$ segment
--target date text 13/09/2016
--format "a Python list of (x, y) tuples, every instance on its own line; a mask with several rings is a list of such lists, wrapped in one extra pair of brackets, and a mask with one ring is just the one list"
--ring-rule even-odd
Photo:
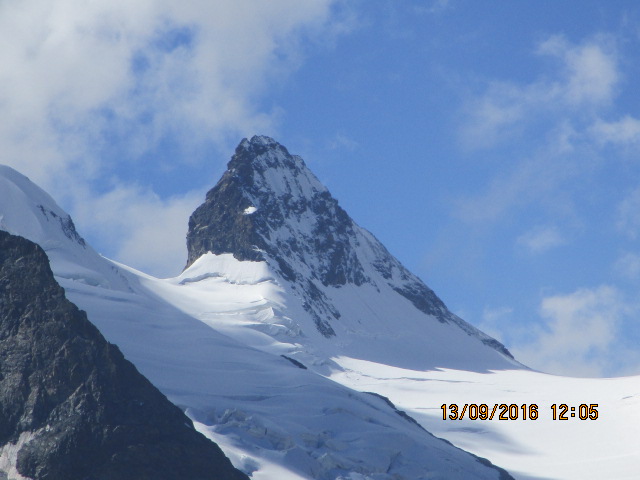
[[(539, 417), (539, 409), (538, 404), (495, 404), (491, 406), (484, 404), (466, 404), (462, 405), (454, 404), (445, 404), (441, 405), (443, 420), (461, 420), (465, 419), (474, 420), (537, 420)], [(598, 404), (581, 404), (577, 406), (573, 406), (566, 404), (552, 404), (550, 408), (552, 420), (568, 420), (572, 419), (587, 420), (596, 420), (598, 417)]]

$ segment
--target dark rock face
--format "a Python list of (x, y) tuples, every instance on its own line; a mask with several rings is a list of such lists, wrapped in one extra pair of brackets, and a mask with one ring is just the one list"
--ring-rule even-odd
[[(290, 155), (286, 148), (269, 138), (255, 136), (251, 141), (243, 140), (228, 165), (228, 169), (215, 187), (207, 193), (206, 200), (191, 216), (187, 238), (189, 266), (204, 253), (231, 253), (239, 260), (263, 261), (270, 257), (277, 260), (281, 274), (288, 280), (296, 280), (296, 272), (291, 264), (298, 260), (305, 261), (309, 250), (315, 255), (326, 259), (314, 272), (314, 277), (324, 285), (338, 286), (350, 282), (360, 285), (366, 281), (361, 265), (349, 244), (349, 238), (354, 236), (353, 223), (348, 215), (308, 169), (300, 157)], [(306, 223), (306, 229), (297, 229), (292, 223)], [(245, 213), (250, 206), (257, 209), (255, 213)], [(290, 235), (274, 235), (279, 229)]]
[(378, 288), (384, 283), (408, 300), (419, 310), (443, 323), (454, 323), (489, 346), (511, 357), (506, 348), (451, 313), (440, 299), (421, 280), (406, 269), (373, 235), (356, 224), (306, 166), (302, 158), (290, 154), (285, 147), (268, 137), (255, 136), (250, 140), (244, 139), (236, 149), (226, 171), (216, 186), (207, 193), (205, 202), (190, 216), (187, 239), (188, 253), (187, 268), (207, 251), (215, 254), (232, 253), (237, 260), (269, 262), (291, 286), (313, 318), (319, 331), (328, 338), (336, 334), (330, 323), (340, 319), (340, 314), (323, 291), (324, 287), (340, 288), (346, 284), (362, 285), (366, 283)]
[(105, 480), (248, 479), (236, 470), (216, 445), (194, 430), (192, 422), (125, 359), (117, 347), (108, 343), (80, 310), (65, 298), (64, 291), (55, 281), (45, 254), (39, 246), (25, 239), (0, 231), (0, 445), (21, 444), (13, 466), (22, 476), (36, 480)]
[[(349, 238), (353, 236), (353, 222), (326, 189), (307, 168), (300, 157), (290, 155), (286, 148), (269, 138), (257, 136), (241, 142), (228, 165), (228, 169), (215, 187), (207, 193), (206, 200), (190, 217), (187, 239), (188, 253), (187, 267), (208, 251), (215, 254), (232, 253), (237, 260), (269, 261), (285, 279), (301, 292), (306, 292), (303, 305), (313, 317), (318, 328), (325, 336), (336, 335), (329, 322), (341, 316), (316, 284), (339, 286), (351, 281), (359, 285), (367, 280), (353, 249), (348, 246)], [(305, 265), (313, 271), (311, 278), (300, 275), (300, 265)]]

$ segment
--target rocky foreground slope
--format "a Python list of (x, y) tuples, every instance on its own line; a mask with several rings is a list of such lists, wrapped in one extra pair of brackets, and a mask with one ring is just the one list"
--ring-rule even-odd
[(0, 231), (0, 446), (0, 471), (9, 479), (94, 480), (159, 480), (163, 479), (218, 480), (240, 480), (248, 478), (235, 469), (217, 446), (195, 430), (191, 421), (128, 362), (117, 347), (108, 343), (77, 307), (65, 298), (65, 292), (55, 281), (44, 250), (28, 240)]

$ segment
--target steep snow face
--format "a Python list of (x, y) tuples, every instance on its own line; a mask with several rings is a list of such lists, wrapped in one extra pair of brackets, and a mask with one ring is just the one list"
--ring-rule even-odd
[[(285, 292), (286, 301), (274, 315), (274, 324), (291, 323), (292, 318), (302, 338), (316, 338), (318, 333), (327, 340), (335, 337), (333, 345), (322, 346), (323, 350), (344, 346), (330, 353), (367, 358), (373, 353), (377, 361), (387, 361), (389, 349), (397, 351), (390, 357), (403, 358), (403, 365), (414, 368), (445, 367), (486, 369), (518, 366), (504, 346), (450, 312), (439, 298), (418, 278), (410, 272), (370, 233), (356, 224), (306, 166), (302, 158), (290, 154), (284, 147), (268, 137), (258, 136), (240, 143), (220, 181), (207, 195), (205, 203), (194, 212), (189, 221), (187, 277), (195, 277), (190, 271), (200, 258), (213, 253), (206, 262), (221, 278), (221, 258), (230, 253), (236, 260), (249, 264), (264, 263), (271, 272), (272, 282)], [(309, 344), (310, 340), (298, 339), (295, 344)]]
[(49, 195), (23, 175), (9, 167), (0, 164), (0, 229), (26, 238), (40, 245), (46, 252), (56, 276), (60, 279), (65, 279), (109, 289), (129, 289), (127, 282), (115, 266), (98, 255), (77, 232), (71, 218)]

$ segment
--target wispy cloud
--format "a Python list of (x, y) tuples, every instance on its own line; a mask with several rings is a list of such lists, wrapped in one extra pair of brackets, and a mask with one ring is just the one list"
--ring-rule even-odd
[[(518, 82), (494, 80), (488, 83), (484, 91), (467, 102), (460, 128), (462, 144), (471, 150), (490, 148), (494, 157), (499, 150), (502, 156), (502, 167), (486, 186), (485, 191), (458, 201), (457, 215), (466, 220), (476, 222), (495, 221), (506, 213), (534, 203), (548, 207), (565, 215), (573, 213), (571, 188), (566, 188), (568, 181), (588, 175), (598, 160), (598, 152), (604, 141), (622, 138), (631, 139), (635, 133), (635, 123), (630, 119), (623, 120), (624, 132), (619, 132), (619, 124), (608, 124), (600, 119), (616, 100), (622, 75), (616, 43), (612, 36), (598, 35), (579, 43), (572, 43), (563, 36), (554, 35), (541, 42), (535, 49), (536, 57), (551, 60), (530, 82)], [(597, 133), (601, 141), (593, 141)]]
[[(530, 367), (547, 373), (571, 376), (598, 377), (632, 374), (638, 370), (640, 358), (634, 343), (629, 343), (628, 339), (633, 338), (637, 330), (634, 319), (639, 313), (639, 305), (625, 296), (619, 288), (609, 285), (601, 285), (593, 288), (581, 288), (570, 293), (548, 295), (541, 299), (537, 316), (532, 317), (509, 307), (485, 308), (479, 325), (481, 329), (504, 343), (519, 361)], [(526, 322), (521, 321), (523, 315), (527, 318)]]
[(599, 36), (579, 45), (571, 45), (564, 36), (556, 35), (549, 38), (538, 46), (538, 54), (551, 56), (560, 60), (562, 65), (561, 78), (547, 85), (547, 90), (550, 94), (547, 100), (560, 100), (565, 104), (577, 106), (608, 104), (613, 98), (616, 87), (620, 79), (616, 50), (611, 38), (604, 36)]
[(538, 206), (567, 215), (573, 214), (572, 200), (561, 187), (567, 180), (583, 174), (589, 170), (589, 157), (580, 157), (566, 153), (574, 148), (567, 144), (572, 133), (571, 128), (561, 123), (556, 129), (549, 132), (544, 146), (529, 155), (506, 159), (503, 165), (480, 193), (457, 199), (454, 214), (466, 222), (477, 223), (494, 222), (505, 216), (508, 212), (520, 209), (535, 202)]
[(607, 122), (600, 119), (594, 123), (590, 131), (596, 141), (605, 144), (609, 143), (620, 146), (637, 146), (640, 142), (640, 120), (630, 116), (626, 115), (619, 120), (611, 122)]
[(343, 133), (338, 132), (333, 138), (329, 140), (328, 144), (328, 148), (332, 150), (343, 150), (352, 151), (358, 148), (359, 143)]
[(560, 232), (557, 227), (551, 226), (540, 226), (542, 227), (537, 227), (523, 234), (516, 239), (516, 243), (522, 246), (532, 253), (542, 253), (556, 247), (566, 244), (567, 240), (565, 238)]
[(563, 120), (587, 109), (599, 108), (611, 102), (615, 95), (620, 76), (618, 61), (614, 42), (609, 37), (601, 36), (593, 38), (581, 44), (572, 44), (562, 36), (551, 36), (537, 46), (536, 52), (539, 56), (550, 57), (558, 62), (552, 76), (544, 76), (523, 84), (497, 80), (490, 83), (483, 94), (471, 100), (466, 109), (465, 121), (461, 130), (462, 139), (468, 148), (485, 148), (510, 139), (528, 125), (537, 122), (540, 115), (554, 114)]
[(415, 6), (414, 9), (417, 13), (423, 14), (425, 13), (430, 14), (434, 14), (439, 13), (451, 7), (454, 1), (450, 0), (431, 0), (430, 4), (424, 5)]
[[(507, 306), (500, 307), (485, 307), (482, 314), (481, 320), (477, 326), (484, 332), (502, 342), (506, 342), (508, 339), (504, 336), (508, 329), (505, 329), (505, 325), (509, 325), (512, 316), (514, 312), (514, 308)], [(508, 331), (509, 337), (513, 334), (512, 331)], [(511, 330), (514, 329), (512, 325)]]
[[(542, 60), (539, 72), (527, 81), (492, 81), (467, 103), (460, 130), (464, 146), (477, 155), (485, 148), (500, 166), (478, 192), (458, 201), (454, 212), (465, 222), (513, 235), (516, 245), (533, 254), (540, 254), (568, 243), (568, 228), (597, 228), (603, 236), (603, 259), (612, 256), (615, 230), (634, 241), (640, 234), (640, 188), (633, 187), (633, 177), (609, 154), (613, 148), (632, 150), (640, 143), (640, 120), (621, 100), (627, 63), (620, 56), (621, 44), (611, 35), (596, 35), (576, 44), (561, 36), (550, 36), (536, 47), (535, 54)], [(539, 315), (507, 311), (485, 311), (482, 327), (499, 335), (518, 359), (531, 367), (557, 374), (595, 376), (627, 373), (638, 369), (640, 356), (626, 340), (637, 336), (638, 306), (623, 291), (621, 286), (604, 285), (561, 294), (548, 295), (541, 301)], [(612, 268), (621, 278), (635, 280), (640, 277), (640, 256), (633, 252), (620, 255)], [(567, 282), (565, 271), (548, 283)], [(543, 223), (531, 229), (531, 219)], [(603, 185), (620, 187), (604, 191)], [(530, 320), (525, 324), (520, 317)]]

